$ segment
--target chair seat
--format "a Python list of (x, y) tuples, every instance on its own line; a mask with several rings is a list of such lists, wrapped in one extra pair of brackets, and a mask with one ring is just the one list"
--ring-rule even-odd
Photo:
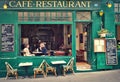
[(39, 68), (35, 68), (32, 70), (37, 71), (41, 71), (43, 70)]
[(47, 67), (47, 69), (52, 70), (50, 69), (55, 69), (57, 68), (53, 67), (49, 66), (51, 67)]
[(36, 75), (39, 74), (43, 74), (45, 78), (45, 76), (44, 65), (45, 61), (44, 59), (38, 68), (35, 68), (33, 69), (34, 73), (34, 78), (36, 78)]
[(49, 71), (55, 74), (55, 76), (57, 76), (56, 72), (56, 68), (52, 66), (51, 66), (46, 62), (45, 61), (46, 71), (46, 77), (47, 75), (47, 74)]
[(32, 70), (39, 70), (39, 68), (35, 68)]

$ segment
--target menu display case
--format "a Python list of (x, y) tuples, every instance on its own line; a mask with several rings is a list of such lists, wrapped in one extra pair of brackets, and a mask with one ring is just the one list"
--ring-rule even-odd
[(106, 52), (106, 40), (102, 38), (103, 39), (100, 38), (96, 38), (98, 39), (94, 39), (94, 52)]

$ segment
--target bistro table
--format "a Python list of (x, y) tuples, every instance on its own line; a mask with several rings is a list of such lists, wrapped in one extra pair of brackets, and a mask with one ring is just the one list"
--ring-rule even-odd
[(61, 69), (62, 71), (61, 66), (61, 65), (66, 64), (66, 61), (62, 60), (57, 61), (59, 60), (55, 61), (51, 61), (51, 63), (54, 65), (56, 65), (57, 69), (56, 68), (57, 74), (58, 75), (62, 73)]
[(33, 65), (33, 63), (31, 62), (21, 62), (20, 64), (19, 62), (19, 67), (24, 67), (26, 75), (27, 78), (28, 76), (28, 67)]
[(31, 53), (35, 54), (35, 56), (38, 56), (45, 55), (41, 52), (39, 52), (35, 51)]

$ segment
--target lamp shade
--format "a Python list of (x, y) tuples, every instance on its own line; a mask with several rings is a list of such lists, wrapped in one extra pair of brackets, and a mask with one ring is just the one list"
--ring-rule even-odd
[(8, 8), (6, 3), (5, 5), (4, 3), (3, 8), (6, 9)]
[(103, 10), (100, 10), (99, 13), (100, 16), (103, 16), (104, 13)]
[(112, 2), (113, 1), (109, 0), (106, 2), (106, 6), (109, 8), (113, 7), (112, 6)]
[(107, 4), (108, 8), (111, 8), (113, 6), (111, 5), (113, 4), (109, 3)]

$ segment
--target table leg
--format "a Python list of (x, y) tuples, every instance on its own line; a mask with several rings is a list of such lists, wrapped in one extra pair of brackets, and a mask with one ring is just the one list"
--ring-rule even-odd
[(28, 72), (28, 66), (25, 66), (24, 69), (25, 69), (25, 73), (24, 77), (27, 78), (29, 77)]
[(62, 74), (61, 65), (57, 64), (59, 65), (56, 65), (56, 71), (57, 75), (61, 75)]
[(25, 70), (25, 74), (28, 78), (28, 67), (26, 65)]

